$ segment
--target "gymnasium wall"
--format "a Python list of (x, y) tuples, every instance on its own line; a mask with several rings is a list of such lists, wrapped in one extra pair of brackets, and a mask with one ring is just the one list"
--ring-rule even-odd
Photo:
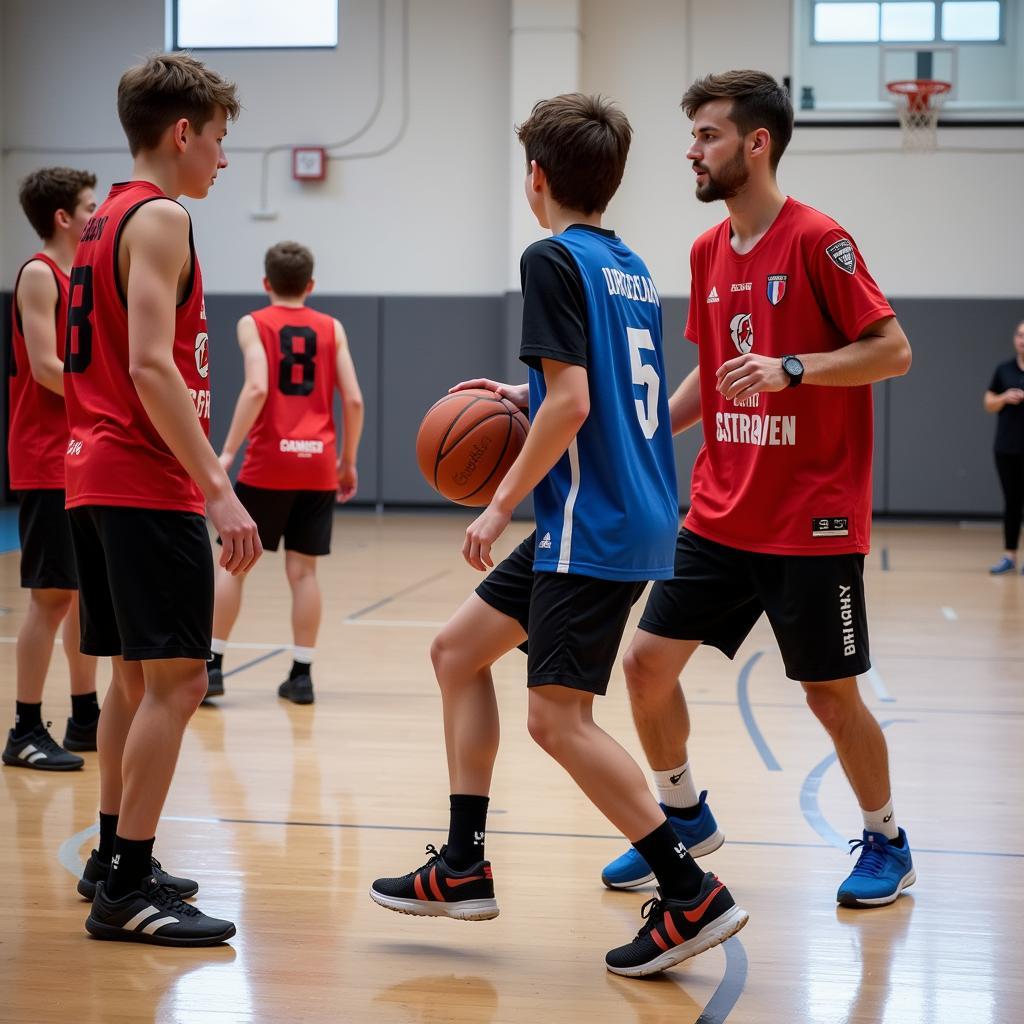
[[(267, 244), (295, 236), (315, 249), (319, 304), (346, 322), (368, 402), (368, 429), (360, 465), (363, 501), (429, 502), (435, 499), (416, 471), (411, 442), (420, 413), (448, 383), (464, 375), (517, 375), (518, 248), (541, 231), (526, 224), (510, 124), (528, 114), (522, 83), (569, 79), (619, 99), (636, 129), (630, 164), (607, 221), (646, 257), (666, 301), (666, 336), (671, 370), (681, 375), (695, 356), (680, 336), (688, 291), (688, 249), (693, 238), (724, 215), (723, 206), (696, 204), (685, 154), (690, 128), (678, 109), (679, 95), (696, 74), (732, 66), (760, 66), (781, 78), (790, 71), (791, 0), (646, 0), (638, 6), (606, 0), (341, 0), (340, 45), (337, 51), (210, 52), (208, 61), (238, 82), (245, 110), (225, 142), (230, 163), (207, 200), (191, 204), (206, 283), (212, 342), (215, 442), (223, 436), (242, 372), (232, 333), (238, 315), (260, 303), (260, 259)], [(993, 423), (979, 407), (994, 362), (1008, 356), (1014, 319), (1022, 309), (1015, 223), (1020, 224), (1024, 133), (1016, 128), (944, 130), (942, 144), (962, 151), (905, 156), (894, 128), (799, 128), (780, 171), (783, 190), (826, 210), (850, 230), (908, 330), (916, 353), (911, 376), (877, 388), (876, 509), (895, 512), (992, 513), (1000, 504), (989, 453)], [(76, 6), (56, 0), (8, 0), (0, 6), (0, 287), (10, 290), (19, 261), (35, 244), (16, 201), (17, 181), (40, 163), (73, 163), (96, 170), (101, 192), (130, 170), (113, 106), (117, 78), (125, 66), (164, 43), (164, 0), (99, 0)], [(356, 136), (336, 152), (324, 184), (300, 185), (290, 180), (288, 151), (265, 153), (267, 146), (336, 142)], [(698, 437), (693, 433), (679, 442), (682, 501)], [(253, 219), (264, 208), (277, 219)]]

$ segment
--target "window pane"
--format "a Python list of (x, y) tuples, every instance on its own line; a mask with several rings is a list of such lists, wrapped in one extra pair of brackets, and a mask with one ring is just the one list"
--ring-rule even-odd
[(337, 46), (338, 26), (338, 0), (288, 0), (287, 4), (279, 0), (177, 0), (177, 45), (182, 48), (330, 47)]
[(881, 6), (881, 40), (888, 42), (913, 41), (929, 41), (935, 39), (935, 4), (931, 2), (883, 2)]
[(985, 2), (945, 2), (942, 7), (942, 36), (943, 40), (986, 41), (994, 41), (1000, 39), (1000, 3), (996, 0), (985, 0)]
[(820, 2), (815, 4), (814, 13), (814, 39), (818, 42), (877, 42), (879, 38), (878, 28), (879, 14), (879, 3), (844, 3)]

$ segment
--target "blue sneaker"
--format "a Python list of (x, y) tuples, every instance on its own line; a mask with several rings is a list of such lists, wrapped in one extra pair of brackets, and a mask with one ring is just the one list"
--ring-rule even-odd
[(894, 902), (902, 892), (916, 881), (909, 844), (904, 830), (900, 827), (899, 834), (902, 846), (894, 846), (883, 834), (864, 831), (862, 841), (850, 840), (850, 854), (859, 848), (861, 852), (855, 867), (840, 887), (837, 894), (837, 902), (847, 907), (868, 907), (884, 905)]
[[(700, 814), (694, 819), (685, 819), (673, 816), (677, 808), (661, 805), (676, 834), (693, 857), (702, 857), (715, 851), (723, 845), (725, 836), (719, 831), (715, 818), (706, 804), (707, 791), (702, 791), (699, 798)], [(627, 889), (639, 886), (655, 878), (646, 860), (632, 847), (605, 867), (601, 876), (602, 881), (607, 887), (615, 889)]]
[(999, 562), (989, 568), (990, 575), (1002, 575), (1015, 572), (1016, 567), (1015, 562), (1006, 556), (1003, 556)]

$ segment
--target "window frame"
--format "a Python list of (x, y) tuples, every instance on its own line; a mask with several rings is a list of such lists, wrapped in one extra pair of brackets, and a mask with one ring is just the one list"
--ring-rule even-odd
[(999, 4), (999, 35), (998, 39), (975, 40), (954, 38), (946, 39), (942, 34), (942, 8), (946, 0), (927, 0), (934, 4), (934, 33), (932, 39), (908, 40), (884, 40), (881, 36), (882, 3), (914, 2), (914, 0), (866, 0), (876, 5), (878, 12), (878, 37), (873, 40), (818, 40), (815, 36), (815, 10), (820, 5), (837, 5), (845, 3), (865, 2), (865, 0), (808, 0), (808, 27), (810, 45), (827, 47), (842, 46), (857, 46), (912, 45), (916, 43), (936, 45), (948, 44), (960, 46), (977, 46), (1006, 45), (1007, 7), (1006, 0), (993, 0)]
[(340, 44), (340, 27), (341, 23), (340, 0), (334, 1), (336, 31), (334, 44), (286, 45), (263, 46), (243, 45), (199, 46), (187, 46), (180, 44), (178, 37), (179, 13), (179, 0), (166, 0), (166, 23), (165, 27), (166, 47), (167, 52), (255, 52), (278, 51), (326, 51), (337, 50)]

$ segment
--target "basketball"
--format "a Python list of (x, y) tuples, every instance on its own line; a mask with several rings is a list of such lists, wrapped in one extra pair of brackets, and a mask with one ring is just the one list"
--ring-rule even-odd
[(501, 480), (520, 452), (529, 428), (528, 420), (513, 403), (486, 389), (468, 389), (447, 395), (434, 404), (425, 414), (417, 435), (416, 449), (419, 468), (432, 488), (451, 501), (468, 506), (484, 506), (488, 504)]

